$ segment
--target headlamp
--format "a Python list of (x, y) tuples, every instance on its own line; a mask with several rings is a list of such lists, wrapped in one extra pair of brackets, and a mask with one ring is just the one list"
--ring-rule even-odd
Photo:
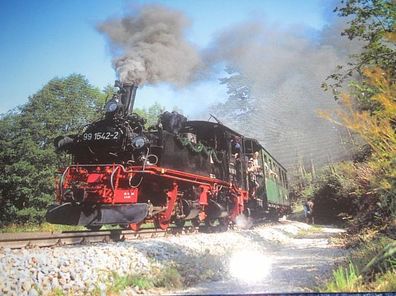
[(117, 111), (119, 103), (117, 100), (113, 99), (111, 100), (106, 104), (105, 108), (105, 112), (108, 113), (115, 113), (113, 112)]
[(138, 136), (132, 139), (132, 143), (131, 143), (133, 147), (133, 148), (138, 149), (140, 149), (144, 147), (148, 141), (144, 136)]

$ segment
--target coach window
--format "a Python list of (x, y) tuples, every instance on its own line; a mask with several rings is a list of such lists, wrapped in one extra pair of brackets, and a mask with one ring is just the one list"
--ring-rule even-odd
[(264, 162), (265, 170), (268, 170), (268, 162), (267, 155), (264, 153), (263, 152), (264, 156)]
[(264, 159), (264, 164), (263, 164), (265, 176), (268, 177), (269, 175), (268, 176), (269, 172), (269, 168), (268, 163), (267, 156), (263, 151)]
[(277, 164), (275, 163), (274, 162), (275, 170), (275, 174), (276, 172), (275, 178), (276, 176), (277, 183), (280, 183), (279, 168)]
[(284, 173), (283, 171), (284, 183), (285, 188), (287, 188), (287, 179), (285, 171)]
[(284, 186), (283, 172), (282, 172), (281, 168), (279, 168), (279, 172), (280, 180), (281, 185)]
[(288, 180), (286, 175), (285, 173), (286, 185), (287, 190), (289, 187)]
[(284, 186), (287, 190), (288, 185), (287, 187), (287, 180), (286, 173), (284, 170), (282, 173), (284, 181)]

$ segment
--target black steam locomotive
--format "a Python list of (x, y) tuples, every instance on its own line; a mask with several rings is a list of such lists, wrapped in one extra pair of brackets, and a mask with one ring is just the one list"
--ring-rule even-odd
[(160, 115), (157, 125), (145, 128), (145, 119), (132, 112), (137, 88), (135, 85), (122, 84), (118, 82), (116, 86), (120, 89), (106, 105), (103, 119), (86, 126), (81, 134), (58, 137), (55, 141), (55, 146), (58, 152), (72, 154), (72, 164), (61, 170), (56, 193), (58, 203), (49, 208), (46, 217), (49, 223), (76, 225), (83, 225), (91, 229), (96, 229), (105, 224), (120, 224), (136, 230), (146, 221), (152, 221), (158, 228), (165, 229), (172, 223), (182, 227), (187, 220), (194, 225), (198, 225), (202, 222), (212, 225), (219, 223), (225, 225), (236, 221), (240, 215), (262, 218), (267, 216), (276, 217), (291, 210), (288, 199), (286, 171), (256, 140), (244, 137), (218, 122), (200, 121), (188, 121), (182, 114), (166, 112)]

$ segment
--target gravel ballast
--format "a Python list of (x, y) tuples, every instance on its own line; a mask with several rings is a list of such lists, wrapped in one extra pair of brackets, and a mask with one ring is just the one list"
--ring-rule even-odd
[[(166, 292), (193, 294), (275, 292), (302, 292), (311, 291), (318, 283), (318, 278), (329, 274), (335, 262), (343, 258), (345, 251), (330, 244), (328, 239), (343, 230), (330, 227), (313, 228), (305, 223), (286, 220), (276, 224), (259, 226), (251, 230), (231, 231), (220, 233), (202, 233), (164, 238), (157, 238), (126, 242), (68, 246), (62, 247), (13, 250), (7, 249), (0, 250), (0, 295), (31, 295), (48, 294), (55, 289), (76, 295), (84, 295), (102, 290), (101, 294), (105, 295), (105, 278), (113, 271), (120, 275), (137, 274), (151, 275), (153, 271), (172, 265), (179, 271), (186, 286), (183, 290)], [(140, 293), (154, 293), (131, 288), (120, 293), (126, 295)]]

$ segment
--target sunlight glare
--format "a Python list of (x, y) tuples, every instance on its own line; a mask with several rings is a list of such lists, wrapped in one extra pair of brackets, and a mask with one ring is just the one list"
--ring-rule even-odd
[(269, 273), (271, 269), (271, 262), (269, 258), (262, 253), (256, 250), (240, 250), (233, 253), (231, 257), (230, 262), (229, 269), (231, 276), (241, 281), (248, 283), (252, 283), (259, 282), (265, 278)]

